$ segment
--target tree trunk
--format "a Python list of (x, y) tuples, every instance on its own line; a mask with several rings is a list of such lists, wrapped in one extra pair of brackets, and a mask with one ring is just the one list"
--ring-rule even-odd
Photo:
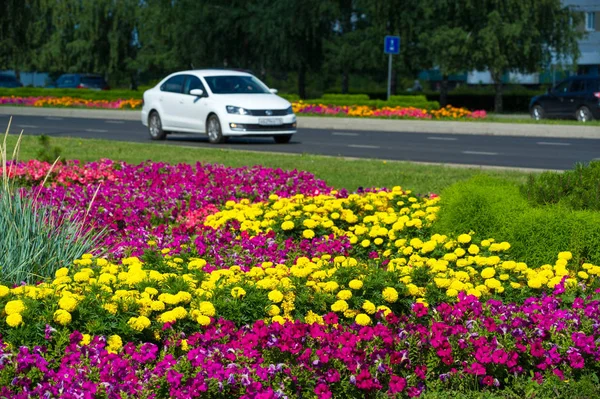
[(349, 90), (349, 73), (347, 69), (345, 68), (342, 74), (342, 79), (341, 90), (342, 94), (347, 94)]
[(130, 75), (130, 89), (136, 91), (138, 90), (137, 79), (137, 74), (136, 72), (132, 72)]
[(397, 78), (396, 74), (392, 68), (391, 80), (390, 89), (390, 96), (396, 95), (397, 91)]
[(298, 76), (298, 93), (300, 98), (302, 99), (306, 99), (306, 69), (304, 65), (303, 65), (299, 67)]
[(494, 107), (494, 113), (501, 113), (503, 109), (503, 102), (502, 91), (503, 87), (502, 82), (502, 72), (492, 72), (492, 78), (494, 81), (495, 94)]
[(442, 80), (440, 90), (440, 107), (444, 107), (448, 105), (447, 95), (448, 97), (448, 75), (444, 73)]

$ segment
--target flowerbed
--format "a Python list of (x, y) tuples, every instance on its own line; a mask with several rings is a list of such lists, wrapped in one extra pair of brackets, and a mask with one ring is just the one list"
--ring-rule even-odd
[(515, 381), (573, 381), (597, 373), (600, 362), (600, 266), (574, 263), (569, 252), (558, 253), (554, 265), (528, 265), (510, 257), (510, 244), (468, 232), (452, 238), (431, 233), (441, 199), (435, 195), (417, 196), (399, 187), (348, 192), (333, 189), (306, 172), (273, 170), (259, 167), (235, 169), (214, 165), (123, 164), (105, 160), (92, 164), (67, 163), (52, 170), (44, 187), (39, 187), (50, 166), (36, 161), (9, 165), (11, 177), (58, 212), (72, 211), (89, 219), (90, 226), (106, 226), (110, 233), (95, 253), (64, 262), (54, 275), (36, 284), (0, 285), (0, 387), (1, 397), (137, 397), (147, 398), (232, 397), (416, 397), (435, 389), (470, 389), (502, 392)]
[(319, 115), (344, 115), (356, 117), (376, 117), (399, 118), (430, 119), (484, 119), (487, 115), (484, 110), (472, 111), (462, 108), (457, 108), (450, 106), (445, 107), (438, 110), (430, 110), (411, 107), (385, 107), (379, 108), (367, 106), (332, 106), (324, 104), (308, 104), (301, 101), (292, 103), (293, 109), (296, 114)]
[(92, 108), (115, 109), (139, 109), (142, 105), (142, 100), (135, 99), (101, 100), (91, 100), (72, 97), (62, 97), (42, 96), (36, 97), (0, 96), (0, 105), (17, 105), (39, 107), (71, 107)]

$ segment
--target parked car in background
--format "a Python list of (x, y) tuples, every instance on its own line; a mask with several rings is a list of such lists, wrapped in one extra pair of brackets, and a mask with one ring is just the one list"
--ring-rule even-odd
[(164, 140), (168, 133), (175, 132), (207, 134), (210, 143), (224, 143), (231, 136), (272, 136), (276, 143), (288, 143), (296, 131), (296, 119), (291, 104), (286, 100), (276, 95), (276, 89), (270, 89), (256, 77), (249, 73), (231, 70), (212, 69), (177, 72), (166, 77), (154, 87), (144, 92), (144, 103), (141, 114), (141, 122), (148, 127), (151, 140)]
[(0, 74), (0, 87), (5, 88), (12, 88), (23, 87), (23, 84), (18, 80), (17, 80), (15, 76), (6, 74)]
[(575, 76), (567, 79), (550, 88), (546, 94), (532, 97), (529, 108), (532, 119), (538, 120), (546, 118), (566, 118), (570, 119), (574, 118), (579, 121), (584, 122), (596, 119), (600, 119), (600, 76)]
[(51, 87), (56, 88), (71, 88), (86, 89), (105, 90), (109, 90), (110, 88), (106, 81), (102, 76), (94, 74), (80, 74), (77, 73), (73, 74), (65, 74), (61, 75)]

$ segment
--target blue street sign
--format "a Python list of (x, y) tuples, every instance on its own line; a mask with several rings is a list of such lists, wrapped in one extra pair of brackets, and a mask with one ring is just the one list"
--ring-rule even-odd
[(399, 54), (400, 50), (400, 37), (398, 36), (385, 36), (384, 45), (384, 53), (387, 54)]

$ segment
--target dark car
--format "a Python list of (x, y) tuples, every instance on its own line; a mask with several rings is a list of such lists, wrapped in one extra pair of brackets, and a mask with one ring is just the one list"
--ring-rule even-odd
[(570, 119), (574, 118), (579, 121), (584, 122), (596, 119), (600, 119), (600, 76), (574, 76), (563, 81), (548, 90), (546, 94), (533, 97), (530, 103), (529, 108), (532, 118), (538, 120), (546, 118), (566, 118)]
[(56, 81), (53, 87), (60, 88), (74, 88), (85, 89), (108, 90), (109, 88), (108, 84), (102, 76), (93, 74), (62, 74)]
[(15, 76), (6, 74), (0, 74), (0, 87), (5, 88), (14, 88), (21, 87), (24, 85), (18, 80), (17, 80)]

